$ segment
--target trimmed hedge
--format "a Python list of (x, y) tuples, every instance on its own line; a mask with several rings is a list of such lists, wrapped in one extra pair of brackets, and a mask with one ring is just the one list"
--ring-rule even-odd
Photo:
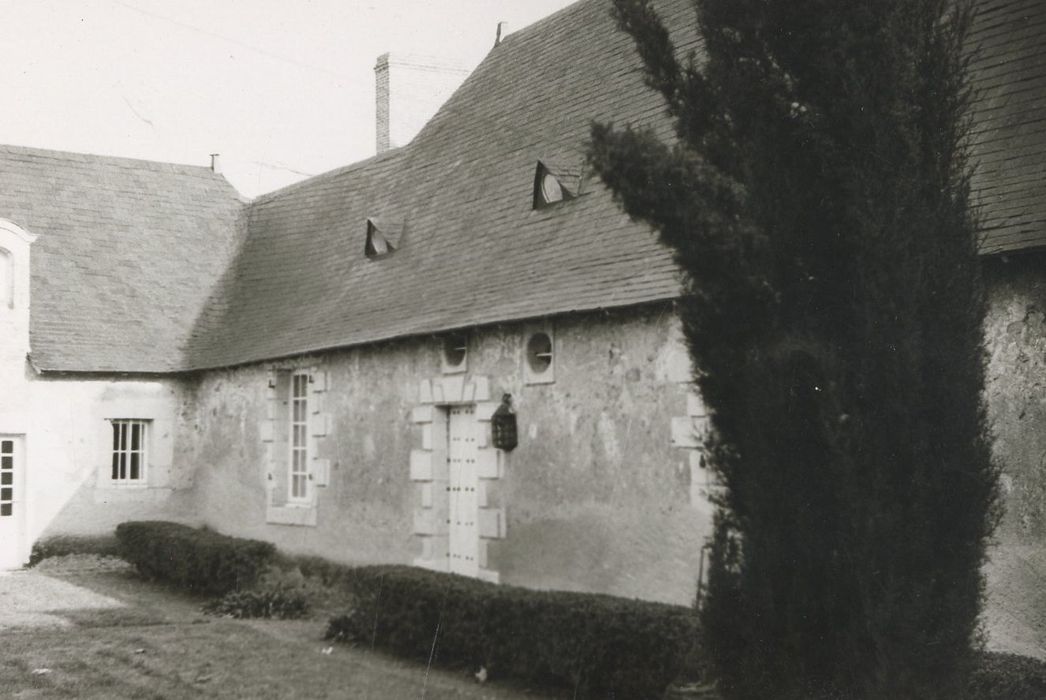
[(164, 581), (197, 593), (221, 595), (233, 590), (250, 586), (273, 561), (277, 552), (271, 543), (225, 536), (204, 528), (198, 529), (176, 523), (160, 521), (124, 522), (116, 527), (116, 536), (120, 544), (120, 554), (145, 576)]
[(1046, 697), (1046, 662), (1033, 658), (1004, 653), (990, 652), (981, 654), (969, 680), (968, 687), (968, 697), (972, 700), (1041, 700)]
[(308, 612), (311, 600), (326, 589), (321, 584), (309, 580), (297, 569), (282, 569), (278, 562), (263, 573), (251, 588), (232, 591), (203, 605), (204, 613), (235, 618), (262, 618), (295, 619), (304, 617)]
[(36, 541), (32, 547), (28, 566), (33, 567), (45, 559), (55, 557), (79, 554), (92, 554), (102, 556), (120, 556), (119, 544), (115, 537), (110, 534), (97, 536), (75, 535), (62, 535), (50, 537)]
[(209, 601), (202, 609), (208, 614), (243, 619), (259, 618), (296, 619), (304, 617), (308, 611), (308, 602), (304, 593), (299, 590), (289, 590), (266, 587), (231, 591), (222, 597)]
[(682, 673), (693, 652), (696, 624), (694, 612), (687, 608), (602, 595), (532, 590), (494, 584), (400, 565), (356, 568), (345, 578), (357, 600), (357, 608), (329, 621), (327, 639), (359, 641), (411, 659), (452, 667), (485, 668), (491, 677), (508, 677), (569, 688), (578, 697), (657, 698)]

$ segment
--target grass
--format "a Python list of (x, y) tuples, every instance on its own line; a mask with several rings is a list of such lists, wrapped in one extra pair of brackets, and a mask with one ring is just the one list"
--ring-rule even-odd
[[(525, 689), (478, 684), (468, 675), (435, 670), (357, 648), (331, 647), (321, 640), (323, 620), (289, 621), (244, 621), (207, 617), (199, 613), (200, 600), (139, 580), (129, 574), (52, 574), (71, 584), (120, 600), (125, 606), (114, 608), (49, 611), (68, 627), (0, 628), (0, 684), (4, 697), (31, 698), (364, 698), (495, 698), (508, 700), (536, 696)], [(38, 574), (24, 574), (30, 587)]]
[[(4, 662), (0, 668), (0, 683), (8, 697), (39, 698), (291, 698), (410, 698), (421, 697), (474, 698), (484, 696), (479, 687), (454, 678), (425, 679), (424, 668), (403, 666), (377, 656), (336, 649), (326, 656), (319, 642), (311, 644), (274, 635), (245, 624), (223, 620), (217, 622), (108, 627), (80, 627), (67, 630), (20, 632), (5, 634)], [(49, 673), (34, 675), (36, 669), (48, 669)]]

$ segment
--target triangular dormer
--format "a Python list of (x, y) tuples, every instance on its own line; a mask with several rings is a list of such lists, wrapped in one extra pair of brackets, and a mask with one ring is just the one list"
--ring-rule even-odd
[(365, 252), (367, 258), (374, 259), (386, 256), (394, 252), (399, 247), (405, 223), (401, 220), (378, 217), (367, 217)]

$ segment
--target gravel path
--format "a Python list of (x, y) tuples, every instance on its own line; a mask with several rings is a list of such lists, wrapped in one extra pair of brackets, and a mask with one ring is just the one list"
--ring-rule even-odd
[(65, 610), (101, 610), (127, 607), (118, 600), (98, 594), (80, 586), (32, 571), (17, 571), (13, 572), (0, 572), (0, 630), (21, 627), (68, 627), (73, 623), (55, 613)]

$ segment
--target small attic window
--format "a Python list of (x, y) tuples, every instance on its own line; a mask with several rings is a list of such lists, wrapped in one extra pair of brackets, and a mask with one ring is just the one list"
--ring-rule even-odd
[(365, 252), (366, 257), (372, 259), (380, 258), (390, 254), (399, 247), (400, 239), (403, 229), (403, 222), (376, 217), (368, 217), (367, 222)]
[(567, 179), (547, 167), (543, 162), (539, 161), (536, 170), (534, 186), (534, 198), (533, 205), (534, 209), (541, 209), (574, 197), (575, 194), (566, 183)]

